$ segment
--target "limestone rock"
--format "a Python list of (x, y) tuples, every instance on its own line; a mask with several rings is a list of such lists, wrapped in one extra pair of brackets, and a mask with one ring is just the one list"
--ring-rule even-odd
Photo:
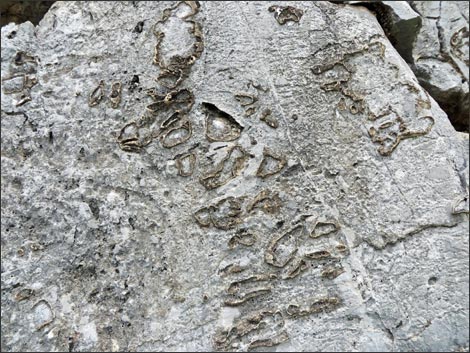
[(470, 126), (470, 103), (468, 73), (469, 69), (469, 26), (468, 22), (469, 2), (463, 1), (363, 1), (338, 1), (349, 5), (364, 6), (375, 13), (388, 38), (400, 54), (411, 67), (415, 73), (421, 85), (425, 88), (444, 110), (457, 130), (469, 132)]
[(2, 302), (1, 343), (2, 351), (209, 351), (213, 350), (354, 351), (463, 350), (469, 346), (468, 219), (468, 150), (437, 103), (421, 88), (415, 75), (390, 43), (372, 12), (364, 8), (324, 2), (263, 2), (56, 2), (36, 28), (30, 23), (2, 27), (1, 163)]
[(413, 10), (413, 8), (405, 1), (340, 1), (349, 5), (356, 5), (365, 6), (376, 14), (378, 20), (391, 42), (403, 58), (408, 62), (412, 62), (412, 52), (414, 44), (422, 22), (421, 16)]
[(413, 65), (415, 73), (421, 84), (436, 100), (446, 112), (457, 129), (468, 132), (470, 127), (469, 63), (469, 23), (468, 16), (470, 4), (466, 1), (412, 1), (412, 6), (421, 15), (423, 22), (413, 49)]

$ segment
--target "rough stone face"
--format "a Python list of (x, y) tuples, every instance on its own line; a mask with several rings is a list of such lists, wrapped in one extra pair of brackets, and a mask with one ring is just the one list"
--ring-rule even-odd
[(365, 8), (322, 2), (253, 2), (174, 2), (56, 2), (37, 27), (29, 23), (2, 27), (1, 161), (2, 165), (2, 295), (1, 350), (207, 351), (211, 350), (348, 351), (469, 350), (468, 141), (458, 135), (437, 103), (421, 88), (412, 71), (392, 46), (372, 13)]
[(412, 52), (414, 44), (422, 22), (421, 16), (413, 10), (413, 8), (405, 1), (340, 1), (346, 4), (364, 6), (373, 11), (376, 15), (378, 20), (385, 32), (387, 36), (402, 57), (408, 62), (412, 62)]
[(469, 61), (469, 22), (468, 18), (469, 8), (469, 1), (414, 1), (410, 3), (421, 16), (423, 21), (413, 49), (413, 59), (414, 71), (421, 84), (436, 100), (445, 111), (458, 130), (468, 132), (470, 128)]

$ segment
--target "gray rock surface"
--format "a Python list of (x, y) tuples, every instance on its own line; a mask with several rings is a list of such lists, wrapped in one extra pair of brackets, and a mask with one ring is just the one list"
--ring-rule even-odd
[(385, 33), (395, 48), (404, 59), (408, 62), (413, 62), (412, 57), (413, 46), (416, 40), (422, 21), (421, 17), (410, 5), (407, 1), (373, 1), (361, 0), (359, 1), (341, 1), (341, 3), (352, 5), (364, 6), (374, 12)]
[(422, 89), (412, 71), (389, 42), (373, 14), (365, 8), (318, 2), (203, 2), (198, 7), (176, 2), (56, 2), (37, 27), (29, 23), (2, 27), (1, 163), (2, 350), (81, 351), (206, 351), (210, 350), (349, 351), (468, 350), (469, 342), (468, 141), (458, 135), (437, 103)]
[(469, 58), (469, 1), (412, 1), (411, 5), (422, 16), (422, 25), (413, 48), (413, 65), (414, 71), (421, 84), (433, 97), (447, 113), (456, 128), (462, 131), (470, 132)]

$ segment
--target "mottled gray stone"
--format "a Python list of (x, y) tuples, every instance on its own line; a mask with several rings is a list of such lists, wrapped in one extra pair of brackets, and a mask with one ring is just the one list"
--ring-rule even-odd
[[(374, 16), (367, 8), (339, 5), (330, 2), (277, 2), (273, 13), (266, 2), (201, 2), (196, 15), (185, 4), (164, 13), (170, 2), (56, 2), (36, 28), (30, 23), (2, 27), (2, 351), (209, 351), (222, 350), (316, 351), (384, 351), (468, 350), (468, 151), (439, 105), (420, 86), (412, 71), (392, 46)], [(161, 84), (171, 63), (188, 73), (176, 88), (189, 90), (167, 96)], [(122, 82), (121, 102), (109, 99), (113, 82)], [(160, 66), (153, 64), (157, 37)], [(177, 107), (183, 111), (166, 120)], [(197, 53), (202, 38), (204, 51)], [(210, 118), (209, 142), (206, 119)]]

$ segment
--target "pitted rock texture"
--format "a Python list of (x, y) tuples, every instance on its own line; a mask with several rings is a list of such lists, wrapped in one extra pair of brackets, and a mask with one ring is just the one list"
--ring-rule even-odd
[(366, 9), (329, 2), (56, 2), (38, 26), (10, 24), (2, 28), (1, 183), (2, 298), (1, 345), (2, 351), (208, 351), (215, 350), (348, 351), (469, 350), (468, 271), (468, 149), (435, 101), (420, 86), (415, 76), (388, 40), (373, 14)]

